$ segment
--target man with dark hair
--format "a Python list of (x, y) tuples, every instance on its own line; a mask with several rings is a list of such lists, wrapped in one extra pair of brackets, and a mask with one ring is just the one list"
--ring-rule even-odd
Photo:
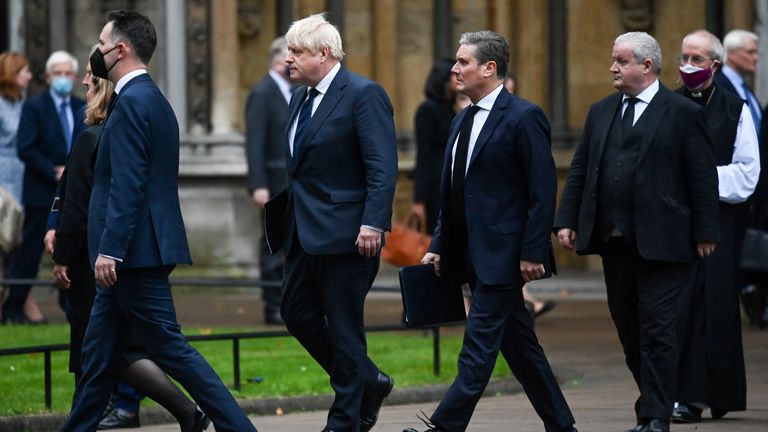
[[(474, 410), (490, 378), (500, 350), (549, 432), (574, 432), (574, 419), (533, 330), (532, 318), (525, 307), (521, 288), (525, 283), (552, 273), (554, 262), (549, 238), (555, 212), (556, 184), (555, 166), (551, 153), (549, 124), (542, 110), (531, 103), (508, 93), (503, 86), (510, 56), (508, 43), (501, 35), (488, 31), (462, 34), (452, 72), (457, 75), (458, 89), (470, 98), (472, 105), (457, 115), (452, 124), (445, 154), (442, 174), (440, 215), (429, 250), (422, 260), (424, 264), (433, 263), (435, 270), (454, 284), (470, 283), (472, 299), (461, 352), (458, 361), (458, 376), (431, 417), (423, 420), (432, 432), (462, 432), (466, 430)], [(403, 432), (416, 432), (411, 427)]]
[[(132, 329), (140, 337), (151, 359), (186, 389), (219, 431), (256, 431), (216, 374), (201, 355), (188, 344), (177, 323), (168, 278), (176, 264), (191, 264), (178, 195), (179, 137), (178, 125), (172, 108), (147, 73), (146, 67), (157, 42), (155, 29), (147, 17), (131, 11), (116, 11), (108, 14), (108, 21), (101, 32), (98, 46), (90, 58), (93, 75), (115, 82), (115, 94), (99, 139), (88, 218), (88, 249), (97, 285), (97, 292), (83, 344), (83, 375), (75, 392), (72, 411), (62, 431), (91, 431), (96, 429), (101, 414), (106, 406), (115, 381), (113, 368), (123, 354), (127, 336)], [(204, 417), (199, 411), (189, 425), (182, 425), (182, 431), (201, 431), (207, 426)]]
[(658, 80), (661, 70), (661, 49), (654, 37), (642, 32), (630, 32), (615, 38), (612, 55), (613, 86), (620, 91), (593, 104), (588, 114), (581, 142), (575, 152), (555, 222), (559, 242), (567, 250), (575, 249), (580, 254), (600, 254), (603, 263), (608, 304), (630, 370), (641, 393), (635, 405), (637, 423), (632, 432), (668, 432), (674, 403), (678, 354), (677, 315), (680, 290), (690, 281), (691, 264), (697, 254), (701, 257), (711, 255), (719, 238), (717, 173), (704, 113), (697, 104), (665, 88)]
[[(247, 100), (245, 113), (246, 139), (246, 150), (248, 169), (247, 187), (255, 206), (262, 210), (268, 200), (286, 188), (288, 184), (288, 176), (285, 158), (284, 135), (289, 116), (288, 107), (291, 96), (291, 84), (288, 79), (286, 62), (287, 44), (284, 37), (279, 37), (273, 41), (270, 51), (269, 68), (268, 74), (253, 87)], [(268, 282), (281, 282), (283, 274), (283, 254), (271, 255), (265, 235), (261, 235), (259, 263), (261, 279)], [(264, 319), (267, 324), (283, 324), (280, 314), (281, 286), (264, 286), (262, 290), (262, 299), (264, 310)]]

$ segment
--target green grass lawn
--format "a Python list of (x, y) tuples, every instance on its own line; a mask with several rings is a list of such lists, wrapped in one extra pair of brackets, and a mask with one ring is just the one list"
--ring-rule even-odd
[[(241, 372), (242, 388), (240, 392), (233, 392), (237, 398), (257, 398), (330, 393), (328, 377), (297, 342), (290, 337), (241, 341)], [(432, 333), (414, 332), (368, 334), (369, 356), (385, 371), (394, 377), (398, 387), (450, 382), (456, 374), (456, 358), (461, 345), (461, 337), (453, 335), (441, 337), (441, 352), (442, 374), (435, 378), (432, 369)], [(0, 416), (39, 413), (44, 412), (43, 354), (0, 357)], [(68, 325), (47, 325), (43, 326), (16, 326), (0, 327), (0, 348), (65, 343), (68, 339)], [(73, 389), (73, 376), (67, 372), (68, 352), (52, 353), (53, 410), (62, 412), (69, 410)], [(229, 341), (215, 342), (197, 342), (193, 344), (211, 364), (228, 387), (233, 386), (232, 345)], [(187, 328), (185, 334), (211, 334), (238, 331), (252, 331), (253, 329), (233, 329)], [(499, 361), (494, 376), (509, 376), (510, 372), (505, 362)]]

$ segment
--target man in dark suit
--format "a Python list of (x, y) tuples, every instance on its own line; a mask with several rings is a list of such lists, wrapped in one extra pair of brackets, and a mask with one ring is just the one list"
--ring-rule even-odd
[(97, 285), (95, 299), (83, 345), (83, 375), (75, 392), (72, 411), (62, 431), (95, 431), (115, 382), (114, 368), (132, 329), (139, 337), (151, 359), (185, 388), (213, 422), (218, 431), (256, 431), (206, 360), (188, 344), (177, 323), (168, 278), (175, 265), (191, 263), (178, 196), (179, 139), (177, 121), (169, 103), (145, 71), (157, 42), (154, 26), (146, 17), (135, 12), (119, 10), (109, 13), (97, 47), (90, 59), (93, 75), (115, 82), (115, 94), (99, 139), (88, 218), (88, 249)]
[(741, 316), (738, 292), (736, 288), (737, 258), (747, 224), (747, 200), (754, 192), (761, 169), (757, 134), (748, 105), (736, 95), (722, 89), (713, 82), (712, 71), (719, 69), (724, 47), (717, 37), (704, 29), (688, 34), (682, 41), (680, 57), (680, 75), (685, 86), (676, 91), (703, 106), (711, 138), (718, 173), (720, 242), (713, 255), (694, 261), (692, 281), (682, 289), (678, 314), (680, 349), (680, 359), (678, 373), (677, 403), (673, 413), (673, 421), (687, 423), (701, 421), (702, 408), (710, 406), (713, 417), (720, 418), (729, 411), (742, 411), (746, 409), (746, 377), (741, 332)]
[[(30, 99), (23, 105), (18, 132), (18, 151), (20, 159), (25, 163), (22, 197), (25, 215), (22, 234), (22, 241), (9, 263), (8, 278), (33, 279), (37, 277), (42, 252), (48, 214), (58, 181), (63, 171), (71, 145), (72, 132), (75, 122), (74, 113), (84, 105), (84, 101), (71, 95), (78, 70), (78, 62), (72, 55), (64, 51), (56, 51), (46, 61), (46, 80), (50, 89)], [(31, 289), (31, 285), (11, 285), (9, 295), (3, 305), (2, 321), (8, 323), (23, 323), (39, 321), (38, 317), (28, 317), (24, 311), (24, 304)]]
[(754, 76), (759, 59), (758, 44), (759, 40), (756, 34), (746, 30), (736, 29), (731, 31), (724, 37), (723, 44), (725, 51), (723, 58), (723, 66), (715, 72), (715, 84), (721, 88), (737, 95), (747, 103), (755, 125), (760, 125), (762, 118), (762, 108), (754, 93), (746, 80)]
[(611, 72), (614, 86), (619, 91), (594, 104), (588, 114), (581, 142), (575, 152), (555, 222), (559, 242), (566, 250), (576, 249), (579, 254), (600, 254), (603, 262), (609, 308), (625, 354), (627, 364), (640, 390), (640, 396), (635, 405), (637, 424), (633, 431), (668, 432), (674, 402), (678, 352), (676, 324), (677, 303), (682, 287), (690, 281), (691, 263), (697, 255), (706, 256), (712, 253), (719, 238), (717, 173), (709, 134), (701, 107), (680, 95), (671, 92), (658, 82), (662, 53), (656, 40), (646, 33), (633, 32), (618, 36), (613, 47)]
[(344, 55), (339, 31), (321, 15), (313, 15), (293, 23), (286, 35), (289, 52), (286, 60), (292, 80), (305, 85), (295, 91), (289, 109), (291, 113), (287, 131), (288, 172), (290, 177), (289, 197), (284, 234), (286, 261), (284, 290), (281, 313), (288, 329), (327, 372), (335, 394), (324, 431), (369, 431), (376, 422), (380, 405), (393, 387), (393, 381), (380, 371), (367, 355), (364, 321), (364, 301), (379, 267), (379, 258), (384, 232), (390, 228), (397, 169), (397, 159), (392, 106), (386, 93), (378, 84), (348, 71), (340, 63)]
[(542, 110), (529, 102), (509, 94), (503, 86), (510, 56), (509, 46), (504, 37), (489, 31), (462, 34), (452, 72), (457, 75), (458, 91), (467, 95), (473, 104), (456, 116), (451, 127), (442, 170), (440, 215), (429, 250), (421, 262), (433, 264), (437, 271), (456, 284), (469, 283), (472, 290), (472, 299), (461, 352), (458, 361), (458, 375), (432, 416), (424, 420), (430, 431), (461, 432), (466, 430), (473, 412), (490, 378), (500, 350), (544, 423), (546, 431), (575, 431), (574, 420), (543, 351), (533, 331), (533, 321), (524, 304), (522, 288), (525, 283), (540, 278), (554, 269), (550, 238), (554, 215), (556, 194), (556, 173), (550, 145), (550, 126)]
[[(289, 115), (288, 106), (291, 96), (291, 85), (288, 80), (286, 63), (287, 45), (283, 36), (273, 41), (270, 51), (270, 68), (267, 75), (253, 87), (247, 100), (245, 116), (246, 136), (246, 151), (248, 166), (248, 189), (254, 204), (262, 210), (267, 201), (288, 186), (284, 140)], [(276, 283), (282, 281), (283, 271), (283, 256), (279, 254), (271, 255), (266, 238), (263, 234), (260, 243), (260, 272), (262, 280)], [(281, 286), (273, 287), (263, 287), (262, 292), (265, 322), (269, 324), (282, 324), (280, 314)]]

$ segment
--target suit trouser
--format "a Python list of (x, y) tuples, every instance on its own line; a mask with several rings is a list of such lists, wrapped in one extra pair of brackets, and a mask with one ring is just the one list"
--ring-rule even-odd
[[(22, 232), (22, 242), (16, 249), (8, 262), (7, 277), (14, 279), (33, 279), (37, 277), (44, 246), (43, 242), (49, 209), (45, 207), (38, 207), (24, 206), (25, 217)], [(9, 285), (9, 294), (3, 305), (3, 318), (21, 320), (24, 316), (24, 304), (31, 289), (31, 285)]]
[(668, 422), (671, 417), (676, 389), (678, 357), (677, 322), (678, 301), (681, 290), (691, 280), (690, 263), (671, 263), (647, 260), (641, 257), (636, 247), (626, 242), (622, 236), (607, 240), (601, 252), (603, 263), (609, 309), (625, 354), (625, 360), (640, 390), (640, 396), (634, 406), (639, 423), (654, 418)]
[[(277, 282), (282, 281), (283, 277), (283, 269), (284, 257), (283, 253), (271, 254), (266, 239), (266, 235), (262, 234), (260, 241), (260, 272), (262, 280)], [(279, 313), (282, 294), (282, 286), (277, 286), (273, 287), (262, 287), (262, 300), (264, 304), (264, 310), (265, 314), (275, 314)], [(262, 225), (264, 227), (264, 211), (261, 211)]]
[(533, 320), (524, 305), (521, 287), (497, 287), (485, 285), (478, 282), (473, 289), (472, 302), (465, 330), (463, 346), (458, 358), (458, 374), (452, 385), (431, 417), (435, 424), (449, 432), (462, 432), (466, 430), (473, 412), (491, 376), (500, 350), (511, 370), (522, 386), (537, 413), (544, 422), (545, 430), (549, 432), (570, 430), (574, 420), (544, 353), (533, 330)]
[(355, 432), (359, 430), (361, 401), (365, 388), (375, 381), (379, 370), (367, 355), (367, 348), (364, 324), (364, 301), (379, 268), (379, 257), (368, 258), (355, 253), (328, 255), (310, 255), (303, 250), (298, 239), (294, 237), (286, 262), (285, 287), (281, 309), (281, 313), (288, 329), (329, 375), (331, 385), (335, 392), (335, 399), (329, 411), (327, 426), (336, 432)]
[(200, 354), (188, 344), (177, 322), (168, 278), (173, 266), (133, 269), (118, 271), (118, 283), (108, 288), (97, 286), (96, 295), (83, 346), (83, 376), (75, 392), (72, 411), (61, 431), (94, 431), (113, 391), (117, 364), (124, 353), (125, 344), (133, 328), (143, 342), (149, 355), (162, 369), (183, 386), (211, 420), (218, 431), (238, 432), (255, 430), (215, 372)]

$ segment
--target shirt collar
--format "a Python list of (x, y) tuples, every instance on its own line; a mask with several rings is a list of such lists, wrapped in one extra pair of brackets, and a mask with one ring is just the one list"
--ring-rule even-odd
[(275, 82), (283, 93), (290, 92), (291, 84), (282, 76), (273, 69), (269, 69), (268, 74)]
[(317, 85), (315, 88), (318, 92), (324, 95), (326, 94), (329, 88), (331, 83), (339, 71), (341, 67), (341, 63), (337, 63), (321, 81)]
[[(642, 92), (638, 94), (635, 98), (649, 105), (651, 101), (660, 88), (659, 80), (657, 79), (647, 87)], [(622, 103), (631, 97), (624, 94), (622, 99)]]
[(138, 76), (143, 74), (147, 74), (147, 70), (142, 68), (143, 69), (137, 69), (126, 74), (116, 83), (114, 93), (119, 94), (122, 89), (129, 81)]
[(49, 93), (51, 96), (53, 100), (55, 106), (57, 110), (59, 109), (63, 101), (69, 104), (70, 98), (70, 96), (62, 97), (60, 96), (55, 92), (51, 89), (49, 89)]
[(501, 84), (491, 92), (481, 99), (476, 105), (482, 109), (489, 111), (492, 109), (498, 96), (503, 88), (503, 84)]
[(739, 88), (744, 84), (744, 80), (734, 69), (727, 65), (723, 65), (722, 70), (723, 74), (734, 84), (734, 87)]

